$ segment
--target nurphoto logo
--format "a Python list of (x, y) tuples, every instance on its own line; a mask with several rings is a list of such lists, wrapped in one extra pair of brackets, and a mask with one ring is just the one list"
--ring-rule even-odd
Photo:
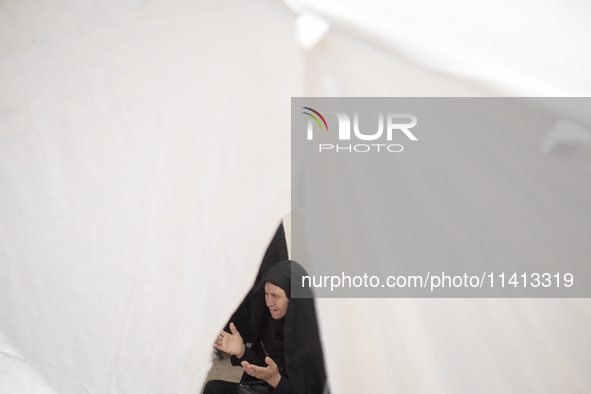
[[(372, 133), (362, 132), (359, 125), (359, 113), (353, 113), (353, 136), (354, 140), (369, 141), (384, 140), (383, 136), (385, 131), (385, 141), (391, 142), (394, 134), (402, 132), (410, 141), (418, 141), (415, 135), (409, 130), (417, 125), (417, 116), (407, 113), (389, 113), (377, 113), (377, 131)], [(404, 147), (400, 144), (390, 143), (381, 143), (339, 144), (319, 143), (319, 152), (350, 152), (363, 153), (372, 151), (397, 153), (402, 151)], [(351, 118), (347, 113), (343, 112), (323, 111), (325, 115), (334, 115), (338, 124), (338, 141), (352, 141), (351, 124)], [(313, 141), (315, 124), (319, 127), (320, 131), (329, 131), (328, 123), (323, 115), (318, 111), (309, 107), (301, 107), (311, 112), (301, 112), (310, 117), (307, 123), (307, 139)]]

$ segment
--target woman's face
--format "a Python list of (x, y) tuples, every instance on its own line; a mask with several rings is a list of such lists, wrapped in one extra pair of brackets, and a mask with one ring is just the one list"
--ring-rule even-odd
[(270, 311), (271, 315), (273, 319), (281, 319), (286, 315), (288, 306), (289, 300), (284, 290), (277, 286), (267, 282), (265, 285), (265, 298), (266, 304)]

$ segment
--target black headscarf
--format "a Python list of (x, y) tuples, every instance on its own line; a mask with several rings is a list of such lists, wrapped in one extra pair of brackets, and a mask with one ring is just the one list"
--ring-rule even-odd
[(278, 228), (266, 251), (262, 261), (254, 284), (251, 289), (226, 325), (225, 330), (230, 334), (229, 323), (233, 322), (243, 338), (245, 342), (253, 342), (253, 335), (251, 331), (251, 314), (252, 296), (258, 288), (258, 286), (262, 278), (273, 265), (288, 258), (288, 252), (283, 223), (281, 223)]
[[(253, 332), (256, 338), (253, 347), (264, 334), (266, 330), (270, 330), (270, 335), (274, 341), (282, 341), (286, 370), (293, 387), (292, 393), (303, 394), (323, 394), (326, 377), (314, 303), (311, 290), (307, 289), (305, 295), (309, 298), (292, 298), (292, 276), (295, 284), (302, 283), (301, 277), (307, 274), (303, 267), (297, 262), (286, 260), (278, 263), (271, 267), (264, 276), (253, 296), (252, 313)], [(278, 320), (272, 319), (264, 298), (264, 287), (267, 282), (274, 284), (284, 290), (289, 299), (286, 316)]]

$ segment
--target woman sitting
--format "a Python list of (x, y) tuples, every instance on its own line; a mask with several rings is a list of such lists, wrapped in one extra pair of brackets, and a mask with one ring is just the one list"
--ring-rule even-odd
[(241, 336), (234, 324), (230, 324), (230, 334), (222, 330), (213, 347), (232, 355), (232, 365), (241, 365), (244, 371), (240, 384), (216, 380), (208, 382), (204, 389), (204, 394), (236, 393), (239, 385), (250, 386), (254, 389), (275, 393), (312, 394), (323, 394), (326, 379), (313, 298), (309, 288), (298, 289), (304, 298), (291, 298), (291, 277), (294, 276), (294, 284), (302, 284), (301, 276), (308, 275), (300, 264), (287, 260), (276, 264), (269, 269), (251, 300), (251, 322), (254, 339), (251, 348), (246, 347)]

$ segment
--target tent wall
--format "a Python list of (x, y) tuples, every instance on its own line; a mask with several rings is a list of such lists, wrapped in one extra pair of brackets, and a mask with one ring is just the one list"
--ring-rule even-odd
[[(279, 221), (290, 209), (290, 96), (411, 96), (588, 95), (591, 91), (588, 48), (587, 6), (578, 2), (553, 2), (544, 8), (526, 1), (495, 3), (496, 22), (508, 16), (509, 23), (482, 24), (488, 13), (465, 19), (434, 2), (341, 2), (204, 1), (43, 2), (4, 1), (0, 5), (0, 334), (0, 393), (197, 393), (210, 366), (211, 342), (250, 286), (263, 253)], [(318, 311), (330, 382), (333, 393), (382, 392), (442, 393), (495, 392), (589, 392), (591, 306), (587, 300), (346, 300), (318, 299)], [(314, 14), (329, 28), (305, 50), (297, 29), (300, 13)], [(455, 1), (456, 7), (468, 7), (468, 2)]]

